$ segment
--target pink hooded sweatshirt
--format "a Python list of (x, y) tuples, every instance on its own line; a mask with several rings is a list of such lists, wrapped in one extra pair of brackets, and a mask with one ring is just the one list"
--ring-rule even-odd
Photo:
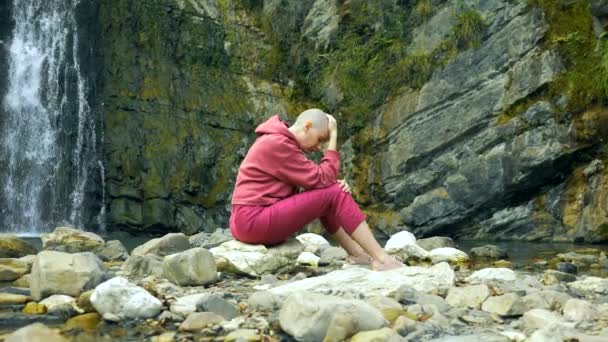
[(288, 126), (275, 115), (257, 127), (255, 133), (259, 136), (249, 150), (239, 168), (235, 188), (232, 195), (232, 205), (256, 205), (267, 206), (296, 193), (298, 186), (306, 189), (323, 188), (336, 183), (340, 162), (340, 154), (336, 151), (328, 150), (319, 164), (307, 159), (294, 135), (288, 130)]

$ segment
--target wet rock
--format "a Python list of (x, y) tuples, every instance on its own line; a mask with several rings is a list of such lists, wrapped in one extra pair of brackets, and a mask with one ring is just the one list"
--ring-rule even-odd
[(280, 308), (282, 301), (280, 297), (274, 294), (267, 291), (258, 291), (251, 294), (247, 301), (248, 307), (253, 310), (259, 311), (263, 310), (267, 310), (272, 311)]
[(122, 243), (118, 240), (111, 240), (106, 242), (103, 248), (97, 253), (103, 261), (123, 261), (125, 260), (130, 256), (127, 250)]
[(589, 296), (608, 295), (608, 279), (601, 278), (595, 277), (587, 277), (587, 278), (569, 283), (568, 286), (572, 291), (578, 295), (583, 296)]
[(131, 276), (138, 277), (145, 277), (151, 275), (162, 277), (162, 269), (163, 260), (161, 257), (154, 255), (147, 255), (143, 256), (139, 255), (131, 255), (125, 262), (121, 267), (121, 270)]
[(12, 258), (0, 258), (0, 281), (12, 281), (18, 279), (23, 276), (30, 271), (30, 266), (25, 262), (18, 259)]
[(231, 332), (225, 337), (224, 342), (240, 342), (259, 341), (262, 339), (259, 333), (256, 329), (238, 329)]
[(36, 341), (53, 342), (68, 342), (69, 340), (64, 337), (60, 334), (58, 330), (47, 328), (44, 324), (40, 323), (35, 323), (19, 329), (8, 336), (4, 341), (7, 342), (32, 342)]
[(39, 304), (45, 305), (47, 309), (47, 313), (55, 316), (67, 318), (71, 317), (85, 312), (77, 306), (74, 298), (69, 296), (63, 295), (52, 295), (39, 302)]
[(0, 258), (18, 258), (29, 255), (37, 253), (37, 250), (30, 244), (14, 235), (8, 234), (0, 234)]
[(230, 320), (239, 316), (240, 313), (237, 307), (216, 294), (208, 294), (200, 299), (200, 300), (197, 304), (197, 311), (203, 311), (212, 312), (217, 314), (223, 317), (227, 320)]
[(471, 249), (469, 254), (470, 254), (472, 258), (476, 259), (485, 260), (491, 260), (508, 259), (509, 257), (505, 249), (498, 247), (494, 245), (484, 245), (486, 246), (476, 247)]
[(323, 237), (320, 235), (312, 233), (305, 233), (300, 235), (296, 236), (296, 239), (301, 242), (304, 247), (304, 251), (316, 254), (317, 252), (330, 246), (329, 242)]
[(456, 246), (455, 242), (449, 237), (436, 236), (432, 237), (421, 239), (416, 240), (416, 244), (420, 247), (428, 251), (439, 248), (447, 247), (451, 247), (455, 248)]
[(402, 341), (402, 339), (397, 332), (387, 327), (381, 329), (368, 331), (360, 332), (354, 335), (350, 340), (350, 342), (377, 342), (381, 341), (388, 342), (397, 342)]
[(403, 285), (408, 285), (419, 291), (441, 291), (453, 286), (455, 277), (454, 272), (447, 263), (442, 263), (429, 267), (404, 267), (388, 271), (379, 272), (360, 267), (355, 267), (334, 271), (325, 275), (310, 278), (272, 288), (269, 292), (285, 297), (292, 293), (304, 291), (310, 291), (320, 293), (342, 295), (354, 297), (361, 296), (367, 297), (376, 295), (387, 296)]
[(78, 296), (81, 292), (95, 287), (103, 280), (104, 274), (103, 265), (101, 261), (95, 254), (88, 252), (72, 254), (54, 251), (43, 251), (38, 254), (37, 259), (33, 266), (31, 274), (31, 286), (32, 296), (35, 300), (39, 300), (53, 294), (63, 294), (71, 296)]
[(204, 328), (209, 326), (223, 322), (225, 318), (217, 314), (210, 312), (193, 312), (188, 314), (187, 318), (180, 324), (179, 329), (181, 331), (199, 331)]
[(476, 271), (470, 276), (466, 278), (466, 281), (470, 283), (483, 283), (496, 281), (501, 282), (511, 282), (516, 280), (516, 273), (510, 269), (504, 268), (486, 268)]
[(206, 285), (217, 281), (217, 269), (213, 255), (208, 251), (202, 248), (193, 248), (183, 252), (169, 255), (164, 258), (162, 265), (162, 273), (164, 277), (175, 284), (182, 286), (197, 286)]
[(448, 262), (452, 264), (463, 264), (469, 262), (469, 256), (465, 253), (457, 249), (450, 247), (444, 247), (438, 248), (433, 250), (429, 252), (429, 256), (433, 264), (436, 264), (442, 262)]
[[(558, 259), (572, 264), (576, 266), (587, 267), (592, 264), (599, 262), (599, 257), (594, 255), (575, 253), (577, 252), (571, 252), (567, 253), (557, 254)], [(570, 273), (569, 271), (565, 273)], [(571, 267), (568, 269), (572, 269)], [(560, 270), (564, 272), (564, 270)], [(569, 266), (564, 266), (567, 267)]]
[(563, 317), (568, 320), (577, 322), (587, 320), (594, 320), (598, 318), (599, 314), (595, 306), (587, 301), (572, 298), (565, 303), (563, 307)]
[(566, 262), (560, 262), (558, 263), (557, 263), (556, 267), (558, 271), (565, 273), (576, 275), (578, 270), (576, 265)]
[(33, 299), (29, 296), (25, 295), (8, 293), (0, 292), (0, 306), (7, 305), (24, 304), (27, 302), (32, 300)]
[(490, 325), (494, 323), (494, 320), (489, 312), (478, 310), (472, 310), (463, 315), (458, 318), (467, 324), (486, 325)]
[(140, 246), (136, 247), (131, 254), (132, 256), (137, 255), (143, 256), (153, 254), (159, 256), (164, 256), (185, 251), (190, 249), (190, 243), (187, 236), (182, 233), (169, 233), (162, 237), (153, 239)]
[(401, 231), (391, 236), (383, 248), (389, 253), (400, 249), (406, 245), (416, 245), (416, 237), (411, 232), (405, 231)]
[(449, 290), (447, 295), (446, 300), (449, 304), (455, 307), (465, 307), (473, 309), (478, 309), (481, 305), (491, 294), (489, 288), (485, 285), (481, 284), (477, 285), (462, 287), (453, 287)]
[(280, 322), (282, 329), (299, 341), (322, 341), (332, 328), (335, 337), (347, 338), (358, 331), (374, 330), (381, 328), (387, 324), (381, 313), (370, 305), (360, 300), (351, 300), (305, 292), (298, 292), (289, 296), (280, 311)]
[(142, 288), (128, 282), (125, 278), (116, 277), (97, 286), (91, 297), (91, 302), (97, 311), (107, 320), (116, 320), (146, 318), (154, 317), (159, 314), (162, 308), (162, 303)]
[(275, 284), (279, 281), (275, 275), (271, 274), (265, 274), (261, 276), (260, 280), (260, 284)]
[(336, 262), (345, 260), (348, 254), (343, 248), (331, 246), (331, 247), (326, 248), (322, 251), (320, 256), (319, 265), (327, 265), (336, 263)]
[(94, 331), (97, 329), (101, 322), (102, 317), (98, 313), (94, 312), (92, 312), (79, 315), (71, 318), (66, 321), (65, 326), (68, 329), (72, 329), (76, 328), (88, 331)]
[(267, 273), (277, 273), (286, 272), (294, 268), (296, 265), (295, 261), (298, 255), (304, 250), (304, 246), (297, 240), (290, 240), (282, 244), (268, 248), (262, 245), (250, 245), (234, 240), (223, 243), (218, 247), (210, 249), (215, 258), (218, 270), (223, 271), (249, 275), (257, 277)]
[(320, 258), (314, 254), (309, 252), (301, 252), (296, 261), (296, 263), (300, 265), (307, 266), (318, 267)]
[(483, 303), (481, 307), (483, 311), (496, 314), (503, 316), (518, 316), (523, 314), (530, 309), (525, 304), (517, 294), (513, 293), (508, 293), (503, 295), (490, 297)]
[(576, 281), (577, 277), (571, 274), (553, 270), (548, 270), (543, 273), (543, 275), (541, 281), (544, 285), (551, 285), (558, 284), (561, 282), (571, 282)]
[(397, 248), (390, 249), (389, 254), (396, 256), (407, 262), (412, 261), (430, 261), (430, 253), (422, 248), (415, 244), (407, 244), (397, 249)]

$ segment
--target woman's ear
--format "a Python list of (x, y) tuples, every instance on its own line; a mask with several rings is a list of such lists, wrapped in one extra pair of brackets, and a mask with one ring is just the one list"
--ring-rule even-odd
[(308, 121), (306, 121), (304, 125), (305, 129), (308, 130), (312, 127), (312, 122)]

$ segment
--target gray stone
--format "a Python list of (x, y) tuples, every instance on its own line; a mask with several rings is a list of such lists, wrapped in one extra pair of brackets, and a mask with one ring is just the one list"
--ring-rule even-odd
[(469, 253), (472, 258), (477, 259), (491, 260), (508, 259), (509, 257), (505, 249), (498, 247), (494, 245), (484, 245), (486, 246), (476, 247), (471, 249)]
[(207, 249), (213, 248), (218, 246), (225, 242), (230, 241), (234, 239), (228, 229), (222, 229), (218, 228), (216, 231), (210, 234), (203, 232), (197, 234), (190, 237), (189, 238), (190, 245), (193, 247), (199, 247)]
[(187, 236), (182, 233), (170, 233), (160, 238), (156, 238), (149, 241), (142, 245), (137, 247), (132, 251), (131, 255), (138, 255), (143, 256), (151, 254), (162, 256), (178, 253), (190, 249), (190, 244)]
[(576, 322), (586, 320), (593, 320), (598, 318), (599, 313), (595, 306), (591, 303), (587, 301), (572, 298), (565, 303), (563, 307), (563, 315), (565, 319)]
[[(380, 312), (363, 301), (344, 299), (337, 297), (304, 292), (297, 292), (289, 296), (281, 309), (279, 320), (282, 329), (299, 341), (322, 341), (328, 334), (337, 335), (343, 339), (359, 331), (375, 330), (384, 327), (387, 323)], [(348, 333), (339, 335), (338, 330), (346, 331)]]
[(523, 324), (526, 329), (534, 331), (534, 330), (541, 329), (552, 324), (565, 325), (565, 322), (561, 315), (554, 312), (541, 309), (533, 309), (523, 314), (525, 315), (521, 318)]
[(577, 266), (571, 263), (565, 262), (558, 262), (556, 266), (557, 270), (564, 273), (573, 274), (573, 275), (577, 274)]
[(150, 275), (153, 275), (161, 277), (162, 275), (162, 269), (163, 261), (161, 257), (152, 254), (143, 256), (139, 255), (133, 255), (129, 257), (121, 267), (122, 270), (132, 276), (137, 277), (146, 277)]
[(257, 311), (262, 310), (267, 310), (271, 311), (280, 308), (282, 301), (279, 296), (267, 291), (259, 291), (251, 294), (247, 301), (248, 307), (252, 309)]
[(543, 273), (542, 280), (543, 284), (547, 285), (551, 285), (558, 284), (561, 282), (569, 282), (576, 281), (577, 278), (574, 275), (558, 271), (552, 270), (547, 270)]
[(493, 281), (502, 282), (511, 282), (515, 280), (516, 276), (515, 272), (509, 269), (505, 268), (486, 268), (476, 271), (470, 276), (465, 279), (471, 283), (484, 283)]
[(33, 265), (30, 279), (31, 285), (32, 297), (37, 301), (54, 294), (63, 294), (75, 297), (85, 290), (91, 289), (98, 285), (103, 280), (104, 274), (104, 269), (101, 260), (94, 254), (90, 252), (71, 254), (62, 252), (50, 251), (42, 251), (38, 255), (36, 260)]
[(417, 240), (416, 244), (422, 248), (428, 251), (438, 248), (447, 247), (451, 247), (455, 248), (456, 246), (455, 242), (451, 238), (447, 237), (440, 236), (431, 237)]
[(169, 255), (164, 258), (162, 265), (162, 273), (164, 277), (175, 284), (182, 286), (200, 286), (209, 284), (217, 281), (217, 269), (213, 255), (208, 251), (202, 248), (193, 248), (183, 252)]
[(327, 265), (335, 263), (339, 261), (343, 261), (349, 255), (343, 248), (331, 246), (323, 250), (320, 256), (319, 265)]
[(326, 50), (334, 41), (336, 37), (340, 21), (340, 17), (338, 14), (338, 9), (335, 1), (329, 0), (316, 0), (304, 20), (302, 31), (302, 35), (313, 43), (316, 50)]
[(595, 277), (587, 277), (584, 279), (568, 283), (568, 287), (576, 294), (582, 296), (594, 297), (595, 296), (608, 294), (608, 279), (601, 278)]
[(102, 260), (107, 261), (121, 261), (125, 260), (130, 256), (127, 250), (121, 242), (117, 240), (112, 240), (106, 242), (104, 247), (97, 253)]
[(201, 311), (212, 312), (217, 314), (225, 318), (226, 320), (230, 320), (234, 318), (239, 316), (239, 311), (237, 307), (216, 294), (211, 294), (201, 298), (201, 299), (197, 304), (197, 311)]

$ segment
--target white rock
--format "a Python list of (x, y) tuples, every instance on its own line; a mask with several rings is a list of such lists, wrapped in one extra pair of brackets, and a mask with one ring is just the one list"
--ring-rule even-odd
[(442, 262), (446, 262), (458, 264), (465, 263), (469, 262), (469, 257), (466, 253), (455, 248), (449, 247), (438, 248), (430, 251), (429, 256), (433, 264), (436, 264)]
[(256, 277), (269, 273), (276, 273), (289, 271), (296, 266), (296, 260), (298, 255), (303, 251), (304, 247), (298, 240), (290, 240), (280, 245), (267, 248), (262, 245), (252, 245), (233, 240), (223, 243), (218, 247), (208, 250), (214, 255), (218, 270), (222, 271), (240, 273)]
[(39, 304), (43, 304), (46, 306), (48, 314), (60, 313), (61, 312), (71, 311), (74, 313), (84, 313), (84, 310), (77, 307), (76, 302), (74, 298), (66, 295), (53, 295), (39, 302)]
[(299, 265), (318, 267), (318, 264), (320, 259), (321, 258), (310, 252), (302, 252), (298, 257), (296, 261)]
[(455, 307), (465, 307), (474, 309), (478, 309), (481, 305), (491, 294), (488, 287), (485, 285), (481, 284), (477, 285), (462, 287), (452, 287), (448, 292), (446, 297), (446, 301), (451, 305)]
[(466, 278), (466, 281), (470, 283), (483, 283), (489, 281), (494, 281), (509, 282), (517, 280), (516, 274), (513, 270), (506, 268), (485, 268), (475, 272), (470, 276)]
[(202, 248), (198, 247), (186, 251), (166, 256), (163, 261), (162, 268), (164, 277), (173, 283), (182, 286), (200, 286), (215, 282), (217, 279), (217, 269), (213, 255), (208, 251)]
[(328, 296), (307, 292), (297, 292), (289, 296), (282, 307), (279, 316), (279, 320), (281, 328), (299, 341), (323, 341), (333, 320), (337, 315), (344, 314), (349, 322), (345, 325), (355, 327), (353, 332), (379, 329), (388, 324), (379, 310), (360, 300), (346, 299), (333, 296)]
[(330, 244), (325, 238), (320, 235), (312, 233), (305, 233), (300, 235), (296, 236), (296, 239), (301, 242), (304, 246), (306, 252), (316, 253), (322, 248), (330, 246)]
[(503, 331), (499, 333), (506, 337), (511, 341), (520, 342), (525, 341), (526, 337), (527, 336), (523, 333), (516, 331)]
[(120, 277), (115, 277), (97, 286), (91, 296), (90, 299), (93, 306), (104, 318), (108, 317), (115, 321), (116, 317), (120, 320), (129, 319), (148, 318), (153, 317), (159, 314), (162, 308), (162, 303), (148, 292), (144, 289), (133, 284), (129, 283), (127, 279)]
[(563, 307), (563, 316), (568, 320), (573, 321), (594, 320), (598, 317), (599, 313), (594, 305), (587, 301), (572, 298), (565, 303)]
[(521, 297), (514, 293), (509, 293), (499, 296), (494, 296), (489, 298), (484, 302), (482, 306), (482, 310), (491, 313), (497, 314), (503, 316), (518, 316), (524, 314), (528, 309), (526, 304)]
[(415, 236), (411, 232), (405, 231), (401, 231), (391, 236), (387, 242), (384, 248), (389, 253), (393, 251), (398, 250), (407, 245), (416, 244), (416, 240)]
[(435, 290), (445, 290), (453, 286), (455, 278), (454, 272), (447, 263), (441, 263), (430, 267), (403, 267), (387, 271), (375, 271), (360, 267), (355, 267), (334, 271), (322, 276), (313, 277), (293, 282), (270, 289), (269, 292), (285, 297), (295, 292), (308, 291), (327, 294), (332, 294), (353, 296), (362, 295), (366, 297), (375, 296), (387, 296), (403, 285), (408, 285), (416, 290), (423, 292), (431, 292)]

